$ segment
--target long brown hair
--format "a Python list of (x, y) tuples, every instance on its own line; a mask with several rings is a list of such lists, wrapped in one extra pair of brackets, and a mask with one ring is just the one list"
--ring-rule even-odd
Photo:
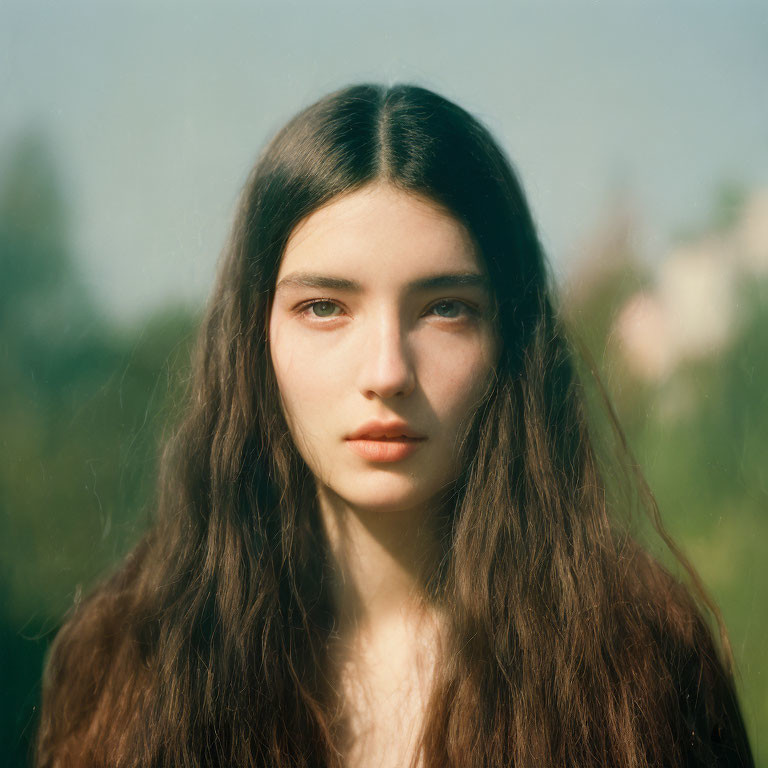
[[(46, 666), (36, 760), (37, 766), (340, 766), (325, 669), (335, 610), (327, 588), (328, 546), (319, 524), (312, 477), (290, 438), (267, 348), (266, 323), (280, 259), (290, 233), (300, 221), (336, 196), (380, 180), (437, 203), (464, 224), (476, 242), (494, 286), (502, 351), (492, 384), (461, 438), (462, 473), (445, 493), (444, 557), (428, 588), (450, 609), (449, 638), (430, 697), (420, 748), (424, 766), (644, 766), (711, 765), (728, 751), (744, 765), (753, 764), (733, 684), (732, 659), (720, 613), (662, 527), (655, 504), (639, 473), (635, 478), (657, 528), (692, 578), (693, 590), (662, 566), (632, 534), (599, 466), (575, 355), (553, 301), (552, 281), (522, 189), (505, 154), (482, 124), (460, 107), (423, 87), (362, 84), (338, 90), (300, 112), (269, 142), (249, 176), (201, 330), (185, 416), (162, 456), (154, 523), (118, 569), (73, 610), (52, 644)], [(721, 626), (722, 650), (716, 644), (707, 613)]]

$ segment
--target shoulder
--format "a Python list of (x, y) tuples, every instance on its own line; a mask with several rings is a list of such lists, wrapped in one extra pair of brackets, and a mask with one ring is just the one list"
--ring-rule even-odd
[(754, 761), (733, 677), (716, 654), (700, 649), (675, 654), (672, 668), (681, 721), (683, 751), (685, 758), (683, 768), (754, 768)]
[(754, 768), (754, 762), (731, 666), (724, 661), (713, 631), (689, 589), (656, 561), (650, 553), (630, 541), (628, 552), (632, 557), (635, 592), (633, 599), (646, 618), (646, 625), (656, 646), (654, 654), (660, 665), (658, 673), (672, 676), (665, 686), (669, 696), (663, 708), (664, 723), (658, 722), (656, 727), (670, 727), (677, 742), (682, 748), (684, 768)]

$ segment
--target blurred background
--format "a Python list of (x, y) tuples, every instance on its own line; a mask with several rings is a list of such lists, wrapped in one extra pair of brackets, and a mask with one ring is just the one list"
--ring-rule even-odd
[(0, 655), (0, 763), (23, 766), (36, 722), (42, 657), (67, 608), (128, 550), (147, 524), (161, 439), (173, 421), (188, 368), (188, 353), (242, 184), (264, 142), (297, 110), (334, 88), (360, 81), (418, 83), (452, 98), (485, 122), (505, 148), (521, 177), (560, 289), (562, 309), (592, 354), (667, 524), (722, 608), (733, 645), (745, 718), (759, 765), (768, 768), (768, 659), (768, 270), (768, 8), (764, 2), (511, 2), (340, 2), (169, 3), (3, 2), (0, 6)]

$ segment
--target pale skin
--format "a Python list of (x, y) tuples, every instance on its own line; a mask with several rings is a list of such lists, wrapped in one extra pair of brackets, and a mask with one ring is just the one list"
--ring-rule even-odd
[[(286, 418), (296, 445), (315, 477), (321, 517), (331, 545), (340, 637), (332, 655), (344, 714), (349, 727), (348, 741), (341, 747), (347, 766), (405, 766), (413, 755), (441, 641), (441, 610), (424, 602), (423, 580), (439, 556), (433, 521), (436, 498), (457, 474), (457, 434), (476, 408), (492, 376), (499, 349), (491, 318), (492, 300), (482, 263), (467, 230), (453, 217), (430, 202), (379, 182), (334, 200), (305, 219), (293, 230), (282, 259), (269, 318), (269, 346)], [(413, 454), (392, 463), (373, 462), (351, 451), (344, 437), (369, 420), (400, 418), (427, 437)], [(356, 286), (313, 287), (309, 274), (351, 280)], [(470, 275), (462, 281), (411, 287), (413, 282), (438, 275)]]

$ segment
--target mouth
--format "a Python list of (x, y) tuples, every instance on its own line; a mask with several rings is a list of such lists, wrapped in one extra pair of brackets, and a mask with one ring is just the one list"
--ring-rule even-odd
[(371, 441), (417, 441), (422, 440), (427, 437), (415, 429), (407, 422), (401, 419), (390, 419), (386, 420), (372, 419), (366, 423), (361, 424), (357, 429), (345, 436), (348, 441), (362, 440)]
[(347, 444), (352, 451), (367, 461), (379, 463), (390, 463), (400, 461), (410, 456), (420, 449), (421, 443), (425, 442), (426, 438), (418, 438), (403, 436), (385, 437), (387, 436), (373, 437), (367, 435), (346, 440)]
[(393, 436), (375, 436), (363, 435), (356, 438), (346, 438), (349, 440), (359, 441), (394, 442), (417, 442), (427, 439), (423, 438), (410, 437), (405, 435)]

